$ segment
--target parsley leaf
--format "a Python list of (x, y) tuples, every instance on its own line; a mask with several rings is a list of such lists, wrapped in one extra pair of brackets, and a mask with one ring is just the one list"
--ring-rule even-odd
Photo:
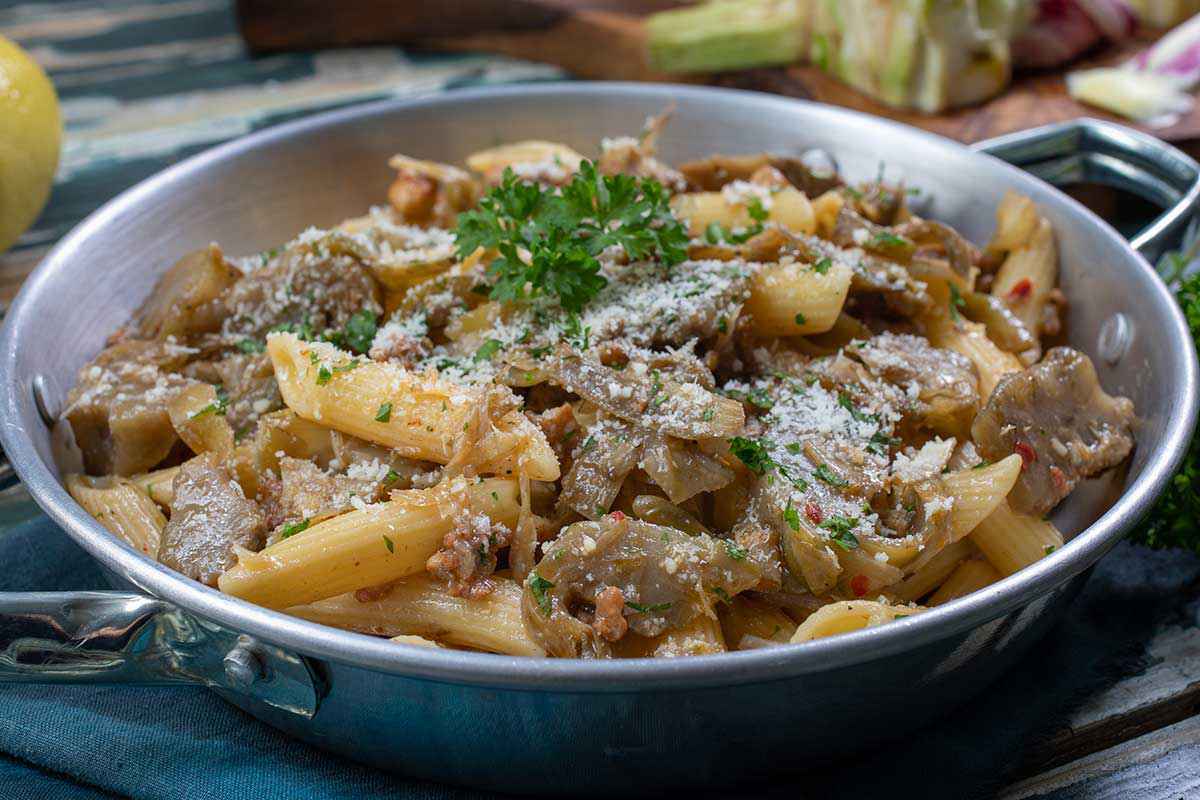
[(389, 401), (381, 404), (379, 407), (374, 419), (379, 422), (385, 423), (390, 421), (393, 404)]
[(247, 338), (238, 342), (236, 346), (241, 352), (251, 354), (264, 352), (265, 348), (265, 344), (259, 341)]
[(852, 531), (858, 524), (857, 518), (848, 518), (842, 515), (832, 515), (820, 524), (820, 527), (831, 532), (830, 539), (845, 550), (850, 550), (859, 547), (859, 541)]
[(473, 362), (490, 361), (494, 355), (503, 348), (503, 343), (497, 339), (489, 338), (478, 348), (473, 357)]
[(673, 605), (671, 601), (652, 604), (644, 604), (632, 601), (625, 601), (625, 605), (637, 612), (641, 613), (666, 611)]
[(308, 517), (299, 522), (286, 524), (282, 528), (280, 535), (280, 540), (285, 539), (290, 537), (305, 530), (310, 526), (311, 521)]
[(733, 455), (743, 462), (743, 464), (755, 474), (761, 476), (774, 467), (775, 463), (767, 449), (760, 441), (741, 437), (733, 437), (730, 441), (730, 448)]
[(815, 477), (829, 485), (835, 487), (844, 487), (848, 485), (847, 481), (841, 478), (832, 471), (827, 464), (822, 464), (817, 465), (813, 473)]
[(395, 550), (395, 545), (392, 539), (386, 535), (382, 536), (385, 545), (389, 553), (394, 554)]
[(966, 304), (964, 299), (955, 285), (951, 283), (949, 286), (950, 295), (949, 306), (949, 313), (952, 320), (958, 322), (960, 318), (958, 309), (965, 307)]
[(688, 235), (670, 211), (666, 190), (657, 181), (626, 175), (602, 176), (590, 161), (584, 161), (571, 183), (557, 192), (519, 179), (511, 169), (506, 169), (500, 185), (492, 189), (473, 210), (459, 214), (456, 231), (458, 253), (463, 259), (480, 247), (498, 252), (487, 271), (495, 280), (489, 296), (498, 301), (515, 301), (542, 294), (555, 295), (564, 309), (577, 312), (607, 284), (596, 257), (608, 247), (619, 246), (634, 261), (654, 257), (670, 266), (685, 260)]
[(822, 257), (813, 264), (813, 270), (822, 275), (827, 274), (832, 265), (831, 259), (827, 257)]
[(539, 608), (545, 616), (550, 616), (552, 607), (550, 598), (547, 593), (549, 589), (554, 588), (555, 584), (545, 579), (537, 573), (533, 571), (530, 575), (528, 582), (529, 587), (537, 603)]
[(792, 530), (797, 532), (800, 531), (800, 519), (797, 510), (789, 503), (785, 509), (783, 516), (785, 521)]
[(748, 554), (746, 549), (742, 547), (732, 540), (722, 540), (722, 543), (728, 556), (734, 560), (739, 561), (744, 561)]

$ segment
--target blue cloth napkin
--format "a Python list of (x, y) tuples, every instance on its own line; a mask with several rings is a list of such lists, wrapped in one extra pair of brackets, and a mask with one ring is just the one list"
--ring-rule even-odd
[[(288, 738), (203, 689), (187, 687), (145, 687), (0, 685), (0, 796), (8, 800), (66, 800), (123, 797), (169, 800), (260, 800), (318, 798), (356, 800), (379, 797), (398, 797), (415, 800), (466, 800), (487, 795), (396, 777), (354, 764)], [(0, 531), (0, 592), (109, 589), (90, 557), (43, 516)]]
[[(202, 800), (396, 797), (414, 800), (475, 800), (488, 794), (412, 780), (363, 767), (283, 736), (203, 689), (0, 685), (0, 796), (17, 800), (45, 800), (122, 797), (170, 800)], [(920, 785), (923, 797), (964, 799), (989, 795), (1042, 737), (1060, 727), (1070, 709), (1105, 685), (1138, 669), (1145, 642), (1153, 633), (1145, 621), (1179, 614), (1178, 599), (1200, 580), (1200, 559), (1178, 553), (1154, 554), (1124, 545), (1104, 561), (1065, 621), (1037, 648), (1037, 653), (1004, 676), (995, 689), (950, 717), (950, 723), (915, 733), (905, 741), (805, 775), (803, 798), (895, 796), (897, 787)], [(0, 591), (108, 589), (92, 560), (49, 520), (40, 516), (0, 529)], [(791, 779), (776, 788), (759, 787), (744, 796), (797, 799), (798, 785)], [(938, 785), (922, 782), (914, 767), (933, 759), (938, 763)], [(1193, 590), (1184, 613), (1192, 616), (1200, 603)]]

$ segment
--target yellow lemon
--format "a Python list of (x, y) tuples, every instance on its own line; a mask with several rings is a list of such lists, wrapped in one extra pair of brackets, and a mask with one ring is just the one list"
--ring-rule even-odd
[(48, 77), (26, 52), (8, 39), (0, 35), (0, 253), (8, 248), (33, 222), (45, 204), (51, 188), (59, 156), (61, 133), (61, 118), (56, 94)]

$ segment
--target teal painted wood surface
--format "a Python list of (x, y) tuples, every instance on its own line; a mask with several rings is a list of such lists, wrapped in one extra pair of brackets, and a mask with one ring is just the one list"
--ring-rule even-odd
[[(0, 262), (0, 305), (13, 296), (24, 276), (59, 237), (104, 202), (147, 176), (212, 145), (297, 116), (362, 101), (440, 91), (450, 87), (562, 77), (556, 68), (490, 56), (423, 54), (387, 47), (249, 58), (239, 39), (229, 0), (115, 0), (26, 3), (0, 0), (0, 33), (24, 45), (49, 72), (60, 93), (66, 124), (63, 157), (49, 205), (36, 224)], [(947, 765), (946, 786), (925, 788), (925, 797), (994, 797), (1001, 782), (1005, 799), (1161, 798), (1200, 797), (1200, 717), (1200, 559), (1124, 546), (1105, 562), (1071, 615), (1038, 652), (977, 703), (948, 717), (939, 728), (917, 735), (926, 745), (921, 761)], [(927, 768), (880, 754), (812, 776), (815, 797), (842, 797), (846, 786), (906, 798)], [(19, 492), (0, 496), (0, 527), (39, 513)], [(22, 770), (0, 759), (0, 773), (6, 781), (18, 780)], [(796, 787), (782, 787), (771, 795), (796, 797)], [(876, 769), (876, 780), (861, 774)]]

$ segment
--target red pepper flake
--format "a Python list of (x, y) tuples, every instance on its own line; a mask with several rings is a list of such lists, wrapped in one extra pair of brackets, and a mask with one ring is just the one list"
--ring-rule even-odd
[(615, 510), (608, 515), (613, 521), (617, 522), (621, 522), (625, 520), (625, 514), (619, 510)]
[(866, 575), (860, 574), (854, 576), (849, 583), (850, 588), (856, 597), (862, 597), (867, 593), (870, 587), (869, 579)]
[(1010, 290), (1007, 295), (1007, 299), (1014, 301), (1019, 301), (1028, 298), (1031, 294), (1033, 287), (1031, 279), (1027, 277), (1017, 282)]
[(1056, 490), (1060, 493), (1065, 495), (1069, 490), (1068, 481), (1064, 472), (1056, 466), (1049, 466), (1049, 473)]
[(1022, 442), (1017, 442), (1014, 446), (1014, 451), (1022, 457), (1022, 469), (1026, 469), (1031, 464), (1037, 461), (1037, 456), (1035, 450), (1028, 443)]
[(806, 516), (815, 524), (819, 524), (823, 522), (824, 518), (824, 514), (821, 508), (814, 502), (806, 502), (805, 509)]

